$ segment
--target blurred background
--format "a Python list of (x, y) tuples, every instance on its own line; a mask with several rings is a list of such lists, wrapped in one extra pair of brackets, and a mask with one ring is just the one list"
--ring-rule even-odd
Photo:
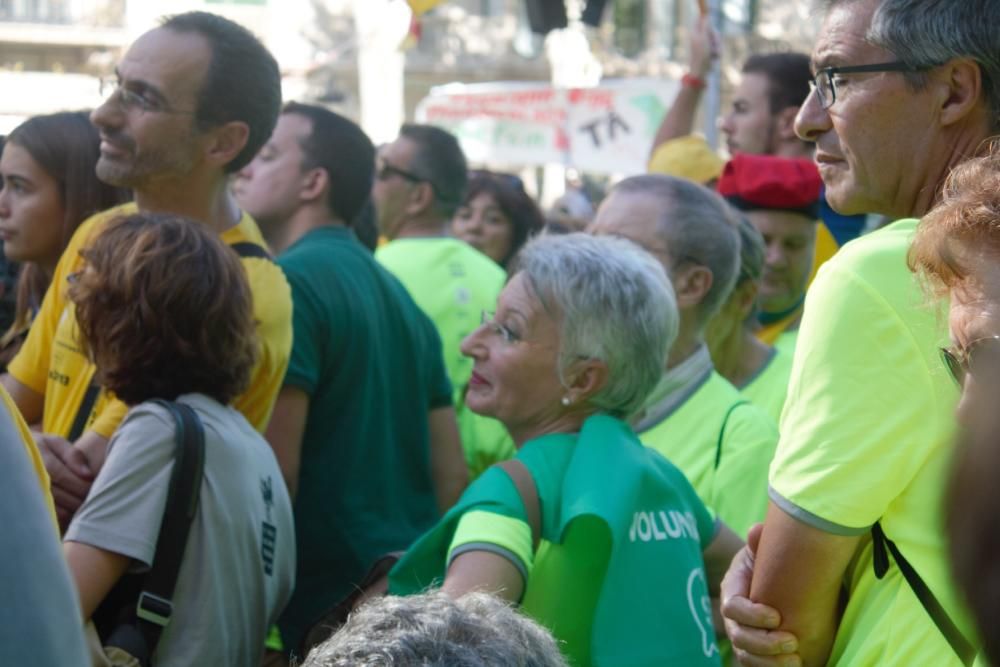
[[(376, 144), (394, 138), (401, 122), (417, 120), (446, 126), (459, 136), (472, 164), (523, 172), (527, 187), (545, 203), (561, 195), (566, 181), (580, 185), (642, 171), (655, 128), (673, 98), (687, 60), (686, 34), (701, 11), (707, 11), (724, 38), (721, 62), (701, 113), (713, 120), (726, 105), (741, 63), (749, 53), (788, 50), (809, 52), (816, 28), (811, 0), (329, 0), (0, 0), (0, 136), (31, 115), (99, 105), (99, 77), (110, 75), (127, 45), (164, 15), (195, 9), (221, 13), (251, 28), (276, 55), (282, 70), (285, 99), (321, 103), (360, 122)], [(715, 143), (714, 121), (701, 125), (710, 142)], [(564, 163), (580, 168), (566, 172)]]

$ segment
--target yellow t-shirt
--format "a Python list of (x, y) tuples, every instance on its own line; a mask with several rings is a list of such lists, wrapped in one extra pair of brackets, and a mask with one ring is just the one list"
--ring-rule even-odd
[[(958, 601), (949, 576), (941, 511), (942, 496), (952, 452), (956, 387), (939, 359), (938, 346), (946, 342), (945, 320), (931, 308), (906, 264), (906, 253), (917, 221), (908, 219), (847, 245), (822, 271), (808, 294), (781, 424), (781, 437), (770, 472), (771, 499), (782, 509), (807, 524), (834, 534), (866, 535), (877, 520), (921, 576), (958, 627), (972, 640), (971, 624)], [(865, 536), (845, 575), (849, 596), (828, 664), (838, 666), (877, 665), (881, 667), (960, 664), (894, 563), (882, 581), (873, 575), (871, 539)]]
[[(72, 304), (66, 298), (67, 277), (84, 266), (79, 251), (115, 217), (136, 212), (136, 204), (130, 203), (92, 216), (77, 229), (60, 259), (51, 283), (25, 342), (18, 354), (10, 363), (8, 370), (15, 379), (44, 396), (43, 431), (65, 437), (69, 435), (93, 376), (95, 368), (78, 346), (78, 329)], [(246, 392), (235, 399), (233, 404), (261, 433), (265, 429), (288, 364), (292, 339), (290, 289), (280, 268), (268, 259), (242, 256), (241, 261), (246, 269), (253, 298), (253, 307), (260, 347), (259, 357)], [(109, 438), (127, 413), (127, 406), (102, 389), (87, 420), (87, 428)], [(265, 245), (254, 220), (244, 214), (238, 225), (227, 230), (219, 237), (228, 244), (247, 242)]]
[(683, 472), (703, 502), (717, 513), (718, 517), (744, 539), (750, 526), (763, 520), (767, 506), (767, 472), (778, 438), (777, 428), (772, 420), (740, 394), (729, 382), (713, 370), (708, 378), (691, 396), (658, 423), (638, 434), (642, 443), (655, 449)]
[(17, 430), (30, 462), (38, 478), (39, 484), (43, 492), (44, 500), (52, 518), (58, 534), (58, 523), (51, 491), (51, 481), (29, 428), (19, 410), (7, 391), (0, 385), (0, 397)]

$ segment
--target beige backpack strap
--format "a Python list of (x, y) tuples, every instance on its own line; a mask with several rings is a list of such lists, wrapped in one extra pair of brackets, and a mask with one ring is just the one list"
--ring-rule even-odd
[(541, 519), (540, 502), (535, 481), (530, 471), (520, 460), (511, 459), (494, 464), (509, 476), (516, 488), (524, 507), (532, 538), (532, 551), (536, 553), (541, 537)]

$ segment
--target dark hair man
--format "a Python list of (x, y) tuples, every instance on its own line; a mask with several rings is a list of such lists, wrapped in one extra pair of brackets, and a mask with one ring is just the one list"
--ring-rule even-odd
[(240, 204), (256, 218), (283, 253), (278, 260), (292, 288), (295, 337), (289, 366), (267, 433), (290, 490), (296, 495), (295, 513), (298, 561), (297, 588), (279, 623), (286, 650), (295, 650), (309, 624), (349, 592), (379, 555), (404, 549), (456, 501), (465, 485), (466, 473), (452, 406), (452, 397), (436, 329), (399, 282), (358, 241), (349, 225), (366, 204), (374, 175), (375, 148), (356, 123), (320, 107), (293, 103), (285, 106), (272, 136), (250, 165), (241, 171), (235, 187)]
[(275, 59), (248, 30), (224, 18), (202, 12), (191, 12), (166, 19), (160, 26), (139, 37), (120, 62), (109, 96), (90, 116), (101, 134), (101, 153), (96, 170), (103, 181), (134, 190), (135, 202), (92, 217), (77, 229), (55, 270), (52, 283), (22, 349), (2, 380), (29, 423), (42, 423), (38, 441), (52, 479), (53, 493), (61, 521), (65, 524), (83, 500), (104, 459), (107, 441), (126, 413), (125, 405), (100, 388), (93, 364), (78, 345), (74, 311), (64, 296), (66, 283), (82, 266), (80, 251), (113, 218), (136, 211), (174, 213), (204, 223), (240, 254), (250, 282), (260, 347), (249, 388), (233, 403), (260, 432), (265, 428), (288, 361), (291, 344), (291, 302), (287, 281), (263, 249), (263, 240), (252, 218), (242, 214), (228, 191), (228, 175), (246, 164), (271, 132), (280, 109), (280, 77)]
[(478, 429), (483, 419), (464, 409), (463, 395), (472, 371), (472, 360), (460, 352), (461, 341), (479, 326), (483, 312), (492, 312), (507, 275), (495, 262), (463, 241), (446, 236), (447, 225), (463, 202), (468, 178), (465, 158), (456, 138), (446, 131), (431, 125), (403, 125), (397, 139), (379, 149), (372, 195), (379, 231), (390, 240), (376, 251), (377, 260), (398, 277), (420, 307), (436, 325), (441, 338), (445, 362), (453, 388), (462, 433), (471, 435), (462, 442), (471, 468), (488, 452), (505, 450), (484, 444), (491, 439), (483, 435), (483, 448), (477, 447), (478, 438), (470, 434), (487, 434), (492, 429)]

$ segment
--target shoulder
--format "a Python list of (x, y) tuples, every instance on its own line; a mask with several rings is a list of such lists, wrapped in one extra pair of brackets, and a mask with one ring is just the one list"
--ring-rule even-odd
[(136, 213), (138, 209), (134, 203), (130, 202), (92, 215), (81, 223), (74, 232), (62, 255), (60, 263), (67, 261), (77, 266), (82, 260), (79, 256), (79, 251), (87, 246), (90, 240), (101, 233), (110, 222), (118, 218)]
[(840, 282), (846, 278), (860, 285), (877, 286), (877, 291), (884, 294), (890, 300), (901, 292), (908, 294), (915, 281), (906, 263), (906, 254), (917, 226), (917, 219), (899, 220), (885, 228), (851, 241), (821, 267), (813, 287), (821, 291), (829, 287), (840, 289)]

